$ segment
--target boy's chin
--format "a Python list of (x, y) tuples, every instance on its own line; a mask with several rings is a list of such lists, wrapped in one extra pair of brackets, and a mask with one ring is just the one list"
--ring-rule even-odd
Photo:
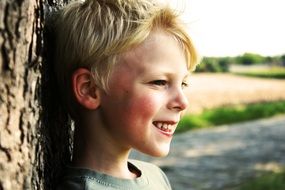
[(169, 151), (165, 152), (152, 155), (150, 156), (157, 157), (164, 157), (168, 155)]
[(164, 157), (168, 155), (169, 153), (169, 147), (164, 147), (154, 150), (146, 152), (143, 152), (146, 154), (153, 157)]

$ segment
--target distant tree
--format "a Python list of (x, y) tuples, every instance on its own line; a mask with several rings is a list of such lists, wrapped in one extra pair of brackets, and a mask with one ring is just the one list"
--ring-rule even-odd
[(257, 54), (249, 53), (244, 53), (243, 55), (238, 57), (237, 59), (238, 63), (240, 63), (246, 65), (256, 64), (260, 63), (264, 63), (265, 59), (263, 56)]
[(197, 67), (196, 72), (227, 72), (229, 67), (230, 59), (226, 57), (225, 58), (211, 57), (204, 57), (202, 61)]
[(281, 62), (284, 67), (285, 65), (285, 54), (283, 55), (282, 55), (280, 59), (281, 59)]
[(278, 56), (271, 56), (271, 57), (269, 56), (265, 58), (265, 62), (273, 66), (285, 66), (285, 53), (284, 55)]
[(227, 57), (223, 57), (218, 59), (218, 64), (220, 68), (221, 72), (228, 72), (229, 70), (229, 66), (231, 63), (231, 58)]
[(267, 63), (271, 63), (274, 62), (274, 58), (271, 56), (266, 56), (265, 59), (266, 64)]

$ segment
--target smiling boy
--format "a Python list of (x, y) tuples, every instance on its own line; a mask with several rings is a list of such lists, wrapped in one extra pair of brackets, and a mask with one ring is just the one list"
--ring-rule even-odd
[(65, 7), (59, 14), (56, 26), (57, 42), (56, 57), (57, 61), (55, 69), (65, 105), (75, 123), (73, 156), (71, 166), (67, 167), (65, 176), (57, 189), (69, 189), (73, 190), (86, 189), (127, 189), (134, 190), (141, 189), (162, 190), (171, 188), (166, 176), (158, 167), (148, 163), (128, 159), (131, 148), (152, 156), (164, 156), (168, 154), (171, 140), (181, 116), (182, 111), (186, 109), (188, 103), (183, 90), (188, 84), (187, 78), (190, 70), (194, 69), (197, 62), (196, 52), (189, 37), (180, 24), (174, 11), (167, 7), (149, 0), (87, 0), (83, 2), (75, 2)]

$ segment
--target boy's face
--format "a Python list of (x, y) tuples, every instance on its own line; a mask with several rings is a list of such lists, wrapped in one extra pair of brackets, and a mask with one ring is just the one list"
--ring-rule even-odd
[(168, 153), (171, 140), (181, 116), (181, 112), (187, 107), (188, 103), (183, 91), (184, 86), (187, 81), (188, 71), (185, 56), (182, 49), (177, 41), (170, 35), (161, 31), (152, 32), (148, 40), (139, 46), (123, 54), (110, 77), (109, 84), (109, 89), (107, 93), (102, 93), (100, 110), (102, 114), (102, 118), (109, 135), (119, 145), (126, 148), (134, 148), (140, 151), (153, 156), (164, 156)]

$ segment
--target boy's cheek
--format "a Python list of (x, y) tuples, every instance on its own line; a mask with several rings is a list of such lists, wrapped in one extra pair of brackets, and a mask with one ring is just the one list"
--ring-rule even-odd
[(138, 115), (143, 118), (148, 117), (153, 117), (160, 108), (159, 101), (161, 100), (157, 97), (155, 97), (143, 96), (133, 101), (131, 108), (133, 114), (131, 115)]

